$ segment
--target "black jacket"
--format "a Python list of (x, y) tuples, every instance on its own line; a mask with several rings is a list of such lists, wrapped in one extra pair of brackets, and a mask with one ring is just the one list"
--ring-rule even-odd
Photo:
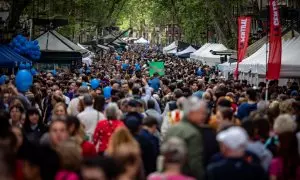
[(46, 130), (42, 125), (38, 125), (35, 129), (33, 129), (30, 127), (25, 127), (24, 130), (24, 135), (29, 142), (32, 143), (38, 143), (40, 140), (41, 136), (45, 133)]
[(268, 177), (265, 173), (263, 168), (259, 165), (254, 164), (246, 162), (243, 158), (226, 158), (224, 159), (219, 161), (215, 163), (210, 164), (207, 169), (207, 180), (264, 180), (268, 179)]
[(157, 156), (154, 150), (152, 149), (154, 148), (150, 140), (142, 135), (139, 134), (135, 136), (135, 138), (138, 142), (139, 143), (142, 155), (143, 165), (144, 165), (145, 175), (147, 176), (151, 173), (156, 171), (156, 160)]
[(216, 139), (216, 133), (213, 129), (208, 126), (203, 126), (199, 129), (201, 129), (203, 140), (204, 151), (203, 158), (203, 164), (205, 168), (208, 164), (210, 160), (215, 154), (219, 152), (219, 147), (218, 143)]

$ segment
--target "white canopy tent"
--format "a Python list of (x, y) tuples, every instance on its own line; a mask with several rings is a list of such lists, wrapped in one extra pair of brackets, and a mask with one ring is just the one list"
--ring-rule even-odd
[[(300, 47), (300, 38), (294, 38), (292, 39), (287, 41), (283, 41), (282, 46), (282, 53), (281, 70), (280, 77), (284, 78), (285, 77), (300, 77), (300, 63), (298, 60), (300, 53), (299, 49)], [(266, 74), (266, 49), (268, 45), (265, 44), (263, 47), (254, 54), (256, 56), (251, 56), (243, 61), (239, 66), (239, 71), (244, 72), (249, 72), (251, 69), (251, 73), (255, 74), (264, 75)]]
[[(282, 43), (282, 55), (281, 68), (280, 77), (283, 78), (291, 78), (300, 77), (300, 61), (298, 60), (300, 56), (300, 37), (296, 38), (293, 38)], [(268, 44), (264, 44), (260, 49), (250, 56), (242, 61), (239, 65), (239, 71), (243, 73), (248, 73), (251, 71), (252, 74), (257, 74), (263, 76), (265, 76), (266, 72), (266, 59), (267, 57), (266, 52), (267, 54), (266, 49), (268, 46)], [(236, 63), (225, 63), (219, 66), (221, 71), (226, 72), (233, 72), (236, 66)]]
[(142, 37), (137, 40), (133, 42), (136, 44), (149, 44), (149, 41)]
[(196, 51), (196, 49), (191, 46), (188, 47), (182, 51), (176, 53), (177, 56), (184, 55), (185, 54), (192, 53)]
[(213, 51), (223, 51), (228, 49), (222, 44), (214, 44), (208, 43), (204, 45), (199, 49), (199, 50), (191, 54), (190, 58), (196, 60), (200, 61), (204, 64), (206, 64), (210, 66), (212, 66), (216, 65), (220, 63), (220, 55), (214, 55), (210, 52)]
[(177, 44), (175, 40), (174, 42), (167, 46), (163, 48), (163, 53), (166, 54), (173, 54), (177, 53)]
[(196, 59), (200, 58), (200, 54), (207, 48), (210, 46), (210, 43), (207, 43), (205, 44), (199, 49), (190, 55), (191, 60), (192, 59)]
[(233, 72), (236, 66), (236, 63), (224, 62), (226, 63), (220, 64), (218, 65), (218, 69), (223, 72)]

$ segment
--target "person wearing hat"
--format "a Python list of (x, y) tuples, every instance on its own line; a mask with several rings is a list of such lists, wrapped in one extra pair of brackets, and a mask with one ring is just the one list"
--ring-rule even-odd
[(248, 136), (246, 132), (243, 128), (235, 126), (220, 132), (217, 136), (217, 141), (219, 142), (222, 155), (224, 156), (224, 159), (214, 163), (210, 164), (207, 168), (207, 179), (210, 180), (266, 180), (267, 176), (264, 171), (264, 170), (261, 166), (257, 164), (253, 164), (245, 160), (244, 157), (248, 141)]
[(83, 86), (81, 86), (80, 88), (79, 86), (78, 93), (79, 97), (77, 97), (71, 100), (68, 107), (67, 111), (69, 115), (76, 116), (79, 114), (78, 108), (79, 102), (81, 97), (82, 98), (83, 95), (89, 93), (89, 91), (87, 87)]

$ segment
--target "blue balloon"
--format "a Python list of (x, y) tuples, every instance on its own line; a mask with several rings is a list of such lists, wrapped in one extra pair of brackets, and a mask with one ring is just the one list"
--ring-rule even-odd
[(28, 69), (32, 66), (31, 65), (30, 63), (26, 63), (25, 66), (26, 69)]
[(27, 70), (22, 70), (18, 71), (18, 72), (16, 76), (15, 83), (18, 90), (18, 91), (23, 92), (25, 92), (29, 90), (32, 85), (33, 81), (33, 78), (31, 73)]
[(90, 84), (93, 90), (94, 89), (95, 89), (99, 87), (100, 83), (101, 82), (97, 79), (92, 79), (90, 82)]
[(22, 47), (20, 48), (21, 52), (25, 54), (27, 50), (26, 47)]
[(34, 76), (38, 74), (38, 73), (35, 68), (32, 68), (31, 70), (31, 74)]
[(15, 37), (18, 41), (22, 39), (22, 35), (18, 35)]
[(55, 69), (51, 71), (52, 75), (55, 76), (56, 76), (57, 73)]
[(26, 43), (26, 38), (21, 38), (20, 40), (19, 38), (19, 43), (23, 45), (27, 44)]
[(111, 93), (112, 89), (110, 86), (105, 87), (103, 90), (104, 96), (107, 100), (108, 99), (111, 97)]
[(119, 56), (116, 56), (116, 60), (119, 60), (117, 61), (121, 60), (121, 56), (117, 55)]
[(39, 42), (36, 40), (34, 40), (33, 43), (35, 46), (38, 46)]
[(12, 42), (15, 46), (16, 43), (18, 43), (18, 41), (15, 37)]
[(5, 84), (6, 78), (5, 74), (4, 76), (3, 74), (0, 78), (0, 85), (1, 85)]
[(19, 69), (21, 70), (26, 69), (26, 64), (22, 63), (19, 65)]

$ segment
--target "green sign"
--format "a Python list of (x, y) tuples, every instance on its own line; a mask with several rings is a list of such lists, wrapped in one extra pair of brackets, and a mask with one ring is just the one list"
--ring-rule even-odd
[(149, 65), (149, 70), (150, 76), (154, 76), (152, 75), (157, 72), (160, 76), (163, 76), (165, 73), (164, 62), (151, 62)]

